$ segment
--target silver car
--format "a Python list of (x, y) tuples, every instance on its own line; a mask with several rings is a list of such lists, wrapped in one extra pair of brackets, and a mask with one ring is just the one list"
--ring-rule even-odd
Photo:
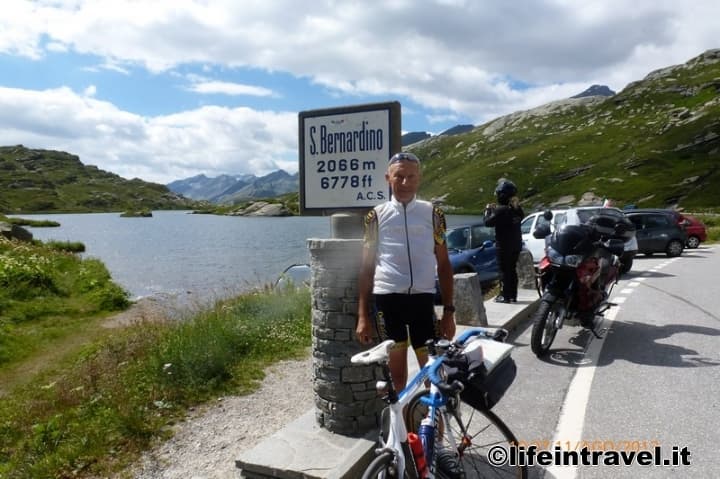
[(598, 215), (611, 217), (616, 221), (625, 222), (629, 227), (628, 233), (624, 239), (625, 243), (624, 253), (621, 257), (622, 267), (622, 274), (630, 271), (634, 258), (638, 252), (638, 243), (636, 237), (634, 225), (629, 221), (623, 211), (618, 208), (595, 206), (550, 210), (553, 214), (551, 221), (546, 219), (543, 212), (532, 213), (524, 218), (521, 224), (522, 237), (531, 253), (535, 264), (539, 262), (545, 254), (546, 241), (550, 238), (537, 239), (532, 234), (539, 225), (549, 223), (552, 231), (564, 224), (576, 225), (585, 223), (594, 216)]

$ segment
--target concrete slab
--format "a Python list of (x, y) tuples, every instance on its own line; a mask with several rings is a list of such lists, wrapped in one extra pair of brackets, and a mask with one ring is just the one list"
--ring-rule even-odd
[(241, 476), (254, 479), (269, 478), (292, 479), (348, 479), (360, 477), (366, 466), (373, 457), (378, 435), (377, 431), (373, 431), (362, 437), (351, 437), (333, 433), (318, 426), (315, 416), (315, 411), (312, 409), (273, 435), (251, 450), (244, 452), (236, 462), (237, 467), (241, 469)]
[[(374, 451), (377, 441), (377, 432), (373, 431), (360, 438), (335, 434), (318, 426), (315, 417), (315, 409), (311, 410), (268, 438), (251, 450), (243, 452), (236, 462), (242, 477), (250, 479), (355, 479), (361, 476), (363, 471), (374, 455)], [(536, 290), (520, 289), (518, 293), (518, 303), (495, 303), (491, 300), (484, 302), (488, 321), (488, 327), (501, 327), (511, 330), (531, 315), (537, 307), (539, 298)], [(409, 374), (416, 373), (418, 366), (413, 353), (409, 350), (408, 366)], [(457, 334), (472, 326), (458, 325)]]

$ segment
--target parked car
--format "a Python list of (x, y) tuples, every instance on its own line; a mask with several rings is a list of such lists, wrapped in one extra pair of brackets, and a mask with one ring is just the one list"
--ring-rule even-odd
[(495, 236), (494, 228), (486, 226), (482, 223), (460, 226), (446, 230), (446, 239), (450, 261), (452, 265), (454, 274), (476, 272), (480, 282), (484, 283), (496, 280), (499, 276), (499, 270), (496, 257)]
[(696, 248), (703, 242), (707, 241), (707, 227), (703, 222), (692, 216), (683, 214), (682, 215), (687, 223), (685, 228), (687, 235), (686, 246), (689, 248)]
[(693, 216), (687, 215), (675, 210), (667, 209), (643, 208), (641, 209), (633, 209), (629, 211), (642, 212), (662, 212), (670, 214), (674, 219), (687, 233), (686, 247), (691, 248), (696, 248), (703, 242), (707, 240), (707, 230), (706, 225)]
[(593, 216), (606, 216), (611, 218), (616, 222), (624, 222), (628, 226), (626, 235), (623, 239), (625, 243), (624, 253), (621, 257), (622, 268), (620, 272), (627, 273), (632, 267), (634, 258), (638, 251), (638, 242), (636, 238), (635, 227), (628, 219), (621, 209), (611, 207), (590, 206), (551, 210), (553, 214), (552, 219), (548, 220), (544, 217), (544, 212), (536, 212), (525, 217), (521, 224), (521, 231), (526, 246), (533, 256), (533, 260), (536, 265), (545, 254), (546, 239), (537, 239), (532, 234), (539, 225), (549, 223), (552, 232), (564, 224), (576, 225), (587, 223)]
[(635, 226), (639, 252), (649, 256), (655, 253), (664, 253), (669, 257), (679, 256), (683, 252), (687, 237), (683, 221), (679, 219), (679, 213), (671, 210), (653, 209), (636, 209), (624, 211), (626, 215)]

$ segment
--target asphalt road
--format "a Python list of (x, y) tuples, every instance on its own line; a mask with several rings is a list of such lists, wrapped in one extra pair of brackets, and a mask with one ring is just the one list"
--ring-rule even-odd
[(720, 259), (720, 247), (700, 247), (674, 259), (659, 255), (637, 258), (631, 271), (614, 289), (611, 299), (619, 304), (605, 315), (603, 339), (598, 340), (578, 326), (567, 325), (558, 333), (548, 359), (538, 360), (529, 348), (531, 322), (525, 323), (509, 338), (517, 347), (513, 355), (518, 365), (518, 377), (495, 410), (512, 429), (522, 445), (534, 444), (552, 452), (555, 445), (580, 452), (587, 445), (586, 459), (591, 460), (593, 455), (607, 464), (601, 466), (579, 465), (575, 467), (536, 466), (531, 468), (531, 477), (582, 478), (703, 478), (720, 477), (720, 462), (715, 448), (720, 442)]

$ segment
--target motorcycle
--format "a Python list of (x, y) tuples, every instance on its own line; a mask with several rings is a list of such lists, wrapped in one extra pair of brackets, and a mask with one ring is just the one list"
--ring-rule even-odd
[(538, 358), (547, 355), (558, 330), (562, 328), (565, 321), (576, 317), (581, 325), (591, 331), (595, 337), (601, 337), (596, 330), (595, 320), (615, 304), (608, 301), (614, 285), (618, 283), (621, 264), (619, 258), (624, 252), (624, 242), (621, 238), (626, 233), (627, 225), (619, 223), (608, 217), (600, 216), (591, 218), (586, 224), (561, 226), (551, 236), (549, 222), (553, 214), (548, 210), (544, 214), (549, 223), (538, 227), (532, 234), (537, 238), (550, 238), (545, 257), (539, 262), (538, 287), (541, 294), (541, 302), (534, 316), (531, 337), (531, 348)]

